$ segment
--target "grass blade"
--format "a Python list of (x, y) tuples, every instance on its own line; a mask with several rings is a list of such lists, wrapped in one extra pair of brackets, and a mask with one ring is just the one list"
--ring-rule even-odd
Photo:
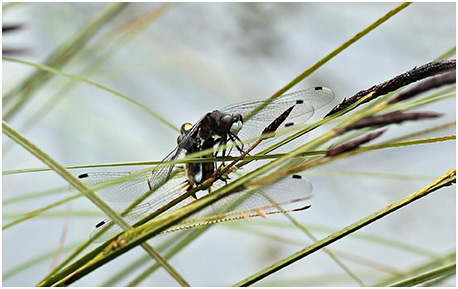
[(262, 270), (233, 285), (238, 287), (251, 285), (278, 271), (299, 260), (354, 232), (399, 209), (445, 186), (449, 186), (456, 181), (456, 167), (440, 177), (434, 182), (411, 194), (388, 206), (332, 234), (317, 242)]
[(411, 4), (410, 2), (404, 2), (392, 10), (358, 33), (338, 47), (326, 56), (299, 75), (286, 85), (275, 93), (271, 98), (276, 98), (283, 94), (298, 83), (307, 77), (327, 62), (347, 48), (356, 42), (364, 36), (376, 28)]
[(54, 68), (44, 65), (34, 63), (22, 60), (15, 59), (6, 57), (3, 57), (3, 60), (19, 63), (35, 67), (43, 71), (50, 72), (66, 77), (70, 79), (80, 81), (103, 90), (108, 92), (138, 107), (159, 120), (174, 130), (179, 131), (179, 129), (173, 125), (164, 118), (149, 109), (145, 106), (130, 98), (120, 93), (102, 85), (89, 80), (85, 78), (70, 74)]
[[(47, 66), (54, 67), (61, 67), (66, 63), (78, 52), (83, 48), (85, 43), (105, 24), (109, 22), (114, 17), (129, 4), (127, 3), (112, 3), (96, 17), (91, 21), (76, 34), (49, 56), (45, 63)], [(47, 81), (45, 81), (49, 76), (49, 72), (40, 70), (33, 73), (21, 84), (17, 88), (13, 89), (3, 97), (4, 105), (3, 119), (7, 120), (15, 114), (22, 105), (26, 103), (31, 96), (32, 92)]]
[(395, 283), (390, 285), (390, 287), (409, 287), (413, 286), (444, 276), (449, 276), (456, 273), (456, 263), (455, 263), (448, 265), (429, 272), (423, 273), (413, 277), (400, 282)]
[[(2, 121), (2, 132), (34, 155), (55, 171), (58, 174), (62, 177), (70, 184), (81, 192), (90, 192), (84, 194), (109, 217), (118, 225), (125, 230), (129, 230), (131, 227), (126, 223), (122, 217), (107, 205), (74, 176), (60, 164), (20, 134), (13, 129), (4, 121)], [(142, 245), (148, 253), (152, 256), (182, 285), (188, 285), (186, 281), (151, 247), (145, 243)]]

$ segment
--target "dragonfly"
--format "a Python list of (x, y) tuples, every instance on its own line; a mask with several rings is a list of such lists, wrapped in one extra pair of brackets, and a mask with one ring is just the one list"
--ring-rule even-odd
[[(238, 103), (207, 113), (193, 125), (189, 123), (182, 125), (176, 148), (165, 157), (153, 171), (141, 173), (131, 172), (101, 172), (85, 173), (78, 176), (90, 189), (100, 188), (94, 191), (104, 200), (112, 202), (132, 202), (152, 191), (151, 198), (123, 214), (123, 218), (132, 226), (149, 214), (158, 210), (210, 178), (217, 171), (215, 163), (203, 161), (202, 163), (187, 163), (182, 167), (177, 168), (173, 161), (185, 156), (208, 149), (218, 148), (207, 155), (200, 156), (201, 159), (218, 157), (219, 154), (224, 158), (230, 155), (245, 155), (244, 148), (251, 145), (266, 133), (274, 133), (278, 130), (290, 129), (303, 124), (314, 115), (315, 110), (329, 103), (335, 97), (331, 89), (323, 87), (314, 87), (283, 95), (271, 100), (262, 100)], [(248, 190), (233, 194), (214, 203), (212, 208), (215, 213), (232, 212), (263, 212), (258, 209), (262, 207), (264, 211), (275, 210), (276, 206), (310, 198), (312, 188), (311, 183), (297, 174), (283, 179), (262, 189), (254, 191)], [(94, 242), (104, 241), (123, 231), (109, 219), (108, 219), (98, 223), (90, 238)], [(194, 201), (198, 196), (195, 194), (161, 213), (168, 213)], [(212, 186), (207, 189), (208, 193), (225, 185), (229, 179), (219, 177), (214, 180)], [(108, 186), (103, 185), (123, 178), (127, 180)], [(233, 147), (225, 148), (231, 142)]]

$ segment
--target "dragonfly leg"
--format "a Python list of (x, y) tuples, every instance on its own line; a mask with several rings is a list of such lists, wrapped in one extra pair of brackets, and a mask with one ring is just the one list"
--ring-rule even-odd
[[(232, 142), (240, 141), (241, 142), (240, 138), (235, 134), (231, 133), (228, 134)], [(243, 142), (241, 146), (237, 145), (235, 145), (238, 151), (242, 154), (244, 153), (243, 146)]]

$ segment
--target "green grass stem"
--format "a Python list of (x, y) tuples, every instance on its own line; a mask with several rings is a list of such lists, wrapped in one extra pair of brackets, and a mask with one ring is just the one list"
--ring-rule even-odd
[[(61, 67), (79, 52), (89, 40), (100, 29), (128, 5), (128, 3), (112, 3), (107, 5), (106, 9), (99, 13), (96, 17), (91, 20), (83, 27), (49, 56), (45, 62), (45, 66), (57, 68)], [(29, 99), (34, 91), (44, 84), (49, 77), (48, 71), (44, 70), (38, 70), (30, 75), (28, 78), (17, 87), (8, 92), (3, 98), (3, 120), (7, 120), (13, 116)]]
[(384, 208), (348, 226), (301, 250), (254, 274), (235, 284), (236, 287), (249, 286), (263, 279), (289, 265), (319, 250), (354, 232), (403, 207), (445, 186), (449, 185), (456, 180), (456, 169), (454, 168), (440, 177), (434, 182), (411, 194)]

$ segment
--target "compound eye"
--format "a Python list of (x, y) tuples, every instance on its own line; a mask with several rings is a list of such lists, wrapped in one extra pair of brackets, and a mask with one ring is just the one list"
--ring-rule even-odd
[(232, 123), (230, 130), (230, 132), (234, 134), (238, 134), (238, 133), (242, 127), (242, 125), (243, 125), (241, 120), (236, 120), (236, 121)]
[(184, 136), (192, 129), (192, 124), (190, 123), (184, 123), (181, 127), (180, 132), (181, 130), (181, 135)]
[(229, 128), (229, 131), (234, 134), (237, 134), (240, 130), (242, 127), (243, 123), (243, 119), (241, 115), (239, 114), (232, 114), (231, 117), (231, 124)]
[(228, 131), (232, 133), (237, 134), (241, 128), (242, 126), (242, 118), (240, 114), (232, 114), (230, 115), (226, 115), (221, 118), (222, 127), (223, 127), (225, 131)]
[(177, 144), (180, 144), (183, 139), (185, 138), (192, 128), (192, 124), (190, 123), (184, 123), (181, 127), (180, 131), (180, 135), (177, 138)]

